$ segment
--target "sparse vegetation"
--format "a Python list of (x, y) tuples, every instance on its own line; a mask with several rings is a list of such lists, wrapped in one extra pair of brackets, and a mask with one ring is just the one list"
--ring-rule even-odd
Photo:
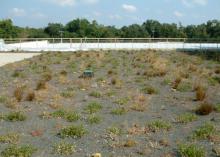
[(97, 124), (101, 122), (101, 117), (96, 115), (90, 115), (88, 118), (88, 122), (91, 124)]
[[(218, 92), (220, 87), (217, 78), (220, 74), (214, 73), (218, 63), (185, 53), (168, 50), (164, 51), (148, 50), (137, 50), (129, 51), (121, 50), (113, 51), (109, 50), (103, 52), (92, 50), (88, 52), (80, 52), (66, 53), (58, 52), (48, 53), (44, 52), (40, 55), (23, 61), (10, 64), (0, 68), (0, 124), (1, 128), (0, 141), (0, 153), (12, 145), (19, 149), (25, 142), (39, 149), (33, 156), (80, 156), (86, 155), (90, 156), (94, 153), (105, 155), (128, 156), (174, 156), (195, 157), (195, 154), (199, 154), (196, 149), (203, 145), (207, 155), (213, 154), (212, 149), (219, 144), (220, 138), (218, 124), (220, 110)], [(91, 68), (94, 74), (94, 78), (80, 78), (81, 73)], [(21, 69), (26, 78), (11, 76), (16, 69)], [(192, 143), (186, 144), (181, 150), (176, 146), (183, 141), (194, 142), (195, 149), (190, 147)], [(17, 87), (23, 87), (21, 96), (15, 97), (14, 92)], [(207, 120), (209, 125), (203, 126)], [(61, 41), (54, 39), (56, 43)]]
[(124, 107), (121, 107), (119, 108), (114, 109), (110, 112), (114, 115), (122, 115), (128, 112), (127, 111)]
[(215, 133), (216, 130), (214, 125), (210, 123), (205, 123), (205, 124), (198, 128), (194, 131), (192, 136), (194, 140), (195, 139), (206, 139), (210, 137), (213, 133)]
[(31, 157), (32, 155), (36, 150), (34, 147), (30, 146), (21, 146), (19, 147), (15, 145), (11, 146), (10, 146), (6, 148), (6, 149), (1, 152), (1, 156), (4, 157)]
[(15, 133), (10, 133), (5, 135), (0, 135), (0, 143), (17, 144), (15, 143), (17, 143), (19, 139), (19, 135)]
[(154, 120), (156, 121), (152, 121), (152, 122), (148, 124), (149, 129), (154, 132), (162, 130), (167, 130), (168, 132), (169, 128), (170, 130), (172, 126), (171, 125), (169, 122), (162, 120)]
[(61, 142), (59, 143), (54, 145), (53, 148), (53, 153), (61, 155), (68, 155), (68, 156), (73, 154), (75, 151), (75, 145), (65, 142)]
[(207, 103), (203, 103), (196, 109), (196, 113), (200, 115), (209, 115), (213, 110), (213, 105)]
[(24, 87), (16, 87), (16, 89), (14, 91), (14, 96), (19, 103), (21, 100), (22, 100), (24, 92)]
[(205, 154), (204, 148), (201, 147), (194, 144), (180, 144), (178, 148), (178, 151), (181, 156), (182, 157), (204, 157), (206, 156), (206, 152)]
[(81, 138), (85, 133), (86, 135), (86, 131), (85, 128), (81, 125), (71, 125), (73, 126), (69, 126), (62, 129), (61, 130), (59, 134), (61, 138), (71, 137), (72, 138)]
[(21, 112), (11, 112), (3, 117), (5, 118), (4, 119), (11, 122), (22, 121), (26, 120), (26, 116)]
[(102, 109), (102, 105), (100, 103), (96, 102), (92, 102), (87, 105), (89, 106), (86, 106), (85, 111), (89, 113), (90, 114), (96, 113), (97, 112)]
[(184, 113), (186, 114), (182, 114), (180, 115), (176, 118), (177, 122), (182, 123), (188, 123), (196, 120), (199, 118), (195, 115), (190, 113)]

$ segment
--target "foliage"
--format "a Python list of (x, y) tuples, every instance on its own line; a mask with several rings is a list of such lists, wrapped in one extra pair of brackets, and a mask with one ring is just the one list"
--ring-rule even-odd
[(134, 38), (146, 37), (165, 38), (219, 38), (220, 34), (220, 20), (211, 20), (205, 23), (198, 25), (193, 25), (183, 26), (180, 22), (179, 24), (171, 23), (172, 24), (166, 23), (161, 23), (155, 20), (148, 20), (141, 24), (133, 24), (128, 26), (124, 26), (120, 28), (117, 28), (113, 26), (105, 26), (97, 23), (97, 21), (93, 21), (91, 22), (86, 19), (78, 19), (80, 18), (72, 20), (65, 25), (58, 23), (50, 23), (44, 28), (27, 28), (29, 27), (24, 28), (18, 27), (13, 25), (12, 20), (8, 19), (0, 21), (0, 38), (14, 38), (18, 37), (23, 38), (27, 37), (32, 38), (43, 38), (50, 37), (52, 38), (61, 37), (61, 31), (63, 31), (63, 37), (69, 38), (78, 37), (95, 37), (100, 38), (111, 37)]
[(180, 144), (178, 148), (178, 151), (181, 156), (182, 157), (205, 157), (205, 153), (204, 149), (196, 145), (192, 144), (188, 145), (190, 144)]
[(1, 156), (4, 157), (31, 157), (32, 155), (36, 150), (36, 149), (31, 146), (23, 146), (19, 147), (15, 145), (11, 146), (10, 146), (6, 148), (6, 149), (1, 152)]
[(62, 129), (61, 130), (59, 134), (61, 138), (69, 137), (74, 138), (81, 138), (85, 133), (86, 135), (86, 131), (85, 128), (81, 125), (77, 126), (73, 125)]

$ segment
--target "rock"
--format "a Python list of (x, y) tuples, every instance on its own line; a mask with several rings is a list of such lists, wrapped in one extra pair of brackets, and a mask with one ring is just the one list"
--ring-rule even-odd
[(101, 157), (101, 153), (96, 153), (91, 156), (92, 157)]

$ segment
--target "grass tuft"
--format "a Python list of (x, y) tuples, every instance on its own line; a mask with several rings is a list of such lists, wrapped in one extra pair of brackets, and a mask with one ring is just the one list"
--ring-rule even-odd
[(172, 127), (170, 123), (166, 121), (162, 120), (154, 120), (156, 121), (152, 121), (152, 122), (148, 124), (149, 129), (154, 132), (156, 132), (162, 130), (167, 130), (167, 131)]
[(205, 157), (206, 155), (204, 150), (205, 149), (196, 145), (192, 144), (188, 145), (190, 144), (180, 144), (178, 147), (178, 151), (181, 157)]
[(214, 108), (213, 109), (213, 105), (206, 103), (204, 103), (200, 105), (196, 110), (196, 114), (201, 115), (208, 115), (212, 112)]
[(73, 125), (62, 129), (61, 130), (59, 134), (61, 138), (71, 137), (72, 138), (80, 138), (84, 135), (86, 134), (86, 130), (85, 129), (82, 125), (78, 125), (78, 126)]
[(100, 103), (96, 102), (92, 102), (87, 105), (89, 106), (86, 106), (84, 110), (90, 114), (92, 114), (97, 112), (102, 109), (102, 105)]
[(190, 113), (184, 113), (186, 114), (182, 114), (180, 115), (176, 118), (177, 122), (182, 123), (188, 123), (196, 120), (199, 118), (195, 115)]
[(10, 146), (6, 148), (6, 149), (1, 152), (1, 156), (4, 157), (31, 157), (32, 155), (37, 149), (36, 149), (31, 146), (21, 146), (19, 147), (15, 145), (11, 146)]
[(53, 151), (55, 154), (64, 155), (69, 156), (67, 155), (72, 155), (75, 151), (75, 145), (68, 143), (64, 142), (60, 142), (60, 143), (54, 145), (53, 147)]

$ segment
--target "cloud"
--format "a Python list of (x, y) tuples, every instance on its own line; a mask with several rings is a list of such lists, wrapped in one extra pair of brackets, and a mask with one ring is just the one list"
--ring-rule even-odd
[(183, 5), (187, 7), (190, 7), (199, 6), (197, 5), (202, 6), (206, 6), (208, 2), (208, 0), (181, 0)]
[(109, 15), (109, 18), (113, 20), (118, 20), (122, 19), (122, 16), (121, 16), (117, 14), (112, 14), (114, 15)]
[(184, 14), (178, 11), (174, 11), (174, 13), (173, 14), (177, 17), (183, 17), (184, 15)]
[(94, 4), (99, 2), (99, 0), (42, 0), (44, 1), (56, 4), (57, 5), (64, 7), (69, 6), (73, 6), (79, 3), (90, 4)]
[(13, 16), (17, 17), (21, 17), (26, 15), (26, 11), (23, 9), (18, 8), (14, 8), (10, 10), (10, 14)]
[(52, 2), (58, 5), (63, 6), (73, 6), (74, 5), (76, 0), (49, 0)]
[(134, 5), (124, 4), (123, 3), (122, 7), (125, 11), (130, 12), (136, 12), (137, 10), (137, 9)]

